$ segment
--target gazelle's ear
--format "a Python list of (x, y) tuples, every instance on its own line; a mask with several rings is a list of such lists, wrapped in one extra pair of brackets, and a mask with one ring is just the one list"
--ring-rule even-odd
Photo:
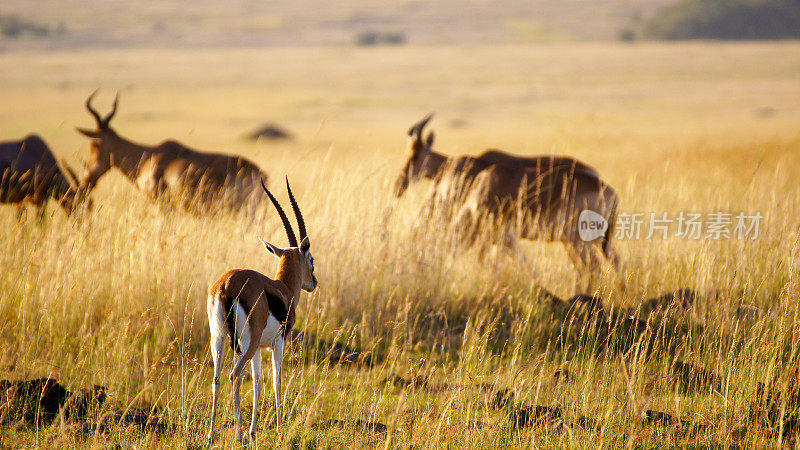
[(277, 247), (273, 245), (259, 237), (259, 241), (263, 244), (266, 250), (271, 253), (278, 258), (282, 257), (284, 253), (284, 250)]
[(434, 140), (434, 133), (432, 130), (428, 135), (426, 145), (429, 149), (432, 147)]
[(101, 133), (99, 131), (91, 130), (79, 127), (76, 127), (76, 130), (80, 133), (90, 138), (96, 139), (101, 137)]
[(309, 251), (310, 247), (310, 241), (308, 237), (309, 236), (305, 236), (301, 242), (299, 247), (301, 252), (305, 254)]

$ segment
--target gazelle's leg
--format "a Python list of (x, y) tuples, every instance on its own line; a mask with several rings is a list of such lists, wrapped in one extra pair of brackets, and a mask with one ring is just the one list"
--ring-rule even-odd
[(259, 350), (258, 341), (252, 340), (249, 330), (249, 323), (245, 328), (240, 338), (240, 345), (244, 352), (237, 361), (229, 377), (233, 385), (234, 409), (236, 420), (237, 436), (240, 443), (246, 444), (248, 440), (243, 436), (242, 427), (242, 423), (240, 399), (240, 391), (241, 383), (244, 373), (244, 367), (253, 357)]
[(605, 258), (609, 261), (613, 268), (616, 273), (619, 274), (621, 270), (620, 266), (619, 257), (611, 242), (606, 244), (606, 248), (604, 254)]
[(576, 250), (583, 265), (586, 269), (585, 274), (587, 281), (586, 292), (591, 294), (590, 290), (599, 282), (601, 271), (602, 269), (598, 255), (598, 249), (592, 242), (580, 242), (575, 244)]
[(586, 272), (590, 268), (585, 264), (581, 253), (582, 241), (576, 242), (570, 239), (562, 239), (566, 250), (575, 270), (575, 284), (574, 289), (578, 292), (588, 293), (588, 289), (591, 287), (590, 282), (586, 282)]
[(521, 259), (523, 264), (531, 269), (531, 273), (535, 275), (535, 272), (532, 265), (525, 254), (525, 252), (520, 242), (523, 236), (514, 232), (513, 228), (509, 227), (503, 231), (503, 247), (509, 254), (509, 255), (517, 257)]
[(279, 335), (273, 344), (272, 355), (273, 386), (275, 394), (276, 409), (277, 423), (277, 427), (280, 428), (282, 421), (281, 383), (281, 377), (282, 363), (284, 351), (284, 339), (282, 335)]
[(228, 332), (225, 324), (223, 307), (219, 301), (211, 300), (207, 311), (210, 331), (210, 347), (214, 368), (214, 377), (212, 385), (212, 410), (210, 427), (208, 435), (208, 439), (209, 443), (213, 442), (215, 435), (215, 421), (217, 412), (220, 389), (220, 379), (222, 368), (225, 344), (228, 337)]
[(211, 344), (211, 349), (214, 366), (214, 377), (212, 387), (212, 408), (210, 430), (209, 428), (208, 439), (209, 443), (213, 442), (215, 435), (215, 421), (218, 407), (218, 403), (220, 391), (220, 377), (222, 369), (222, 362), (225, 342), (224, 340), (224, 336), (214, 336), (212, 333)]
[(567, 253), (571, 262), (572, 262), (574, 269), (579, 273), (585, 269), (585, 268), (579, 254), (578, 247), (577, 249), (575, 243), (569, 240), (564, 240), (563, 242)]
[(253, 382), (253, 399), (251, 423), (249, 434), (252, 442), (255, 442), (256, 432), (257, 432), (258, 414), (258, 408), (262, 383), (262, 365), (261, 367), (262, 360), (261, 351), (257, 351), (250, 362), (251, 366)]

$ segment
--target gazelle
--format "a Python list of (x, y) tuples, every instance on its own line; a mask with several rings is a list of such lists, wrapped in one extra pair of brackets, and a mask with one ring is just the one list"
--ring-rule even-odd
[(23, 202), (29, 202), (37, 206), (39, 219), (43, 218), (47, 202), (51, 198), (56, 199), (68, 215), (73, 215), (83, 198), (79, 196), (77, 177), (70, 167), (64, 163), (60, 165), (43, 139), (37, 135), (29, 135), (21, 140), (0, 143), (0, 203), (14, 203), (18, 205), (20, 217), (22, 214)]
[(272, 367), (278, 428), (282, 423), (281, 384), (281, 370), (285, 341), (294, 324), (296, 307), (302, 290), (313, 292), (318, 284), (314, 273), (314, 259), (310, 252), (310, 243), (301, 212), (286, 179), (287, 190), (298, 225), (300, 240), (299, 244), (289, 220), (277, 200), (262, 181), (262, 187), (275, 207), (282, 221), (289, 243), (289, 248), (281, 249), (265, 241), (261, 241), (267, 250), (280, 260), (275, 280), (253, 270), (236, 269), (225, 272), (209, 289), (207, 308), (211, 338), (211, 350), (214, 366), (212, 416), (208, 439), (213, 441), (220, 386), (223, 353), (226, 339), (230, 339), (230, 346), (239, 356), (229, 377), (232, 384), (238, 441), (244, 443), (240, 405), (240, 387), (245, 364), (251, 363), (253, 383), (253, 406), (249, 436), (254, 440), (257, 429), (258, 401), (262, 384), (260, 347), (272, 347)]
[(430, 114), (408, 129), (408, 158), (395, 184), (395, 193), (397, 197), (401, 197), (411, 182), (426, 179), (437, 180), (446, 168), (469, 181), (479, 172), (492, 164), (503, 164), (507, 165), (531, 167), (541, 172), (558, 167), (562, 167), (599, 176), (596, 170), (590, 166), (571, 157), (547, 155), (524, 157), (514, 155), (495, 149), (489, 149), (477, 156), (449, 157), (433, 150), (434, 132), (430, 132), (423, 139), (424, 129), (434, 114)]
[(165, 197), (187, 210), (199, 204), (205, 209), (217, 205), (235, 209), (247, 204), (251, 211), (263, 201), (263, 195), (258, 188), (258, 180), (268, 178), (255, 164), (243, 157), (214, 153), (207, 153), (193, 150), (174, 140), (167, 140), (156, 146), (149, 146), (135, 143), (120, 136), (109, 125), (117, 110), (119, 95), (115, 98), (111, 112), (103, 117), (90, 105), (96, 91), (88, 97), (85, 106), (96, 122), (97, 128), (93, 130), (77, 127), (80, 133), (92, 139), (90, 158), (81, 183), (81, 188), (91, 190), (102, 176), (113, 167), (118, 168), (130, 181), (154, 200)]
[[(507, 230), (514, 229), (508, 236), (518, 235), (525, 239), (563, 242), (576, 268), (582, 267), (592, 273), (599, 268), (598, 250), (617, 270), (619, 262), (611, 242), (619, 201), (615, 190), (596, 176), (558, 166), (541, 173), (532, 168), (493, 164), (478, 173), (472, 182), (463, 192), (455, 223), (472, 238), (487, 218), (500, 218)], [(584, 240), (580, 233), (581, 213), (586, 210), (594, 212), (593, 220), (603, 219), (606, 228), (597, 239), (598, 249), (594, 249), (595, 240)], [(513, 242), (506, 239), (507, 245)]]
[(559, 240), (565, 243), (576, 268), (583, 267), (594, 270), (598, 261), (591, 242), (584, 242), (578, 234), (578, 216), (582, 210), (589, 209), (601, 216), (608, 223), (605, 233), (599, 241), (601, 252), (617, 267), (617, 258), (610, 241), (616, 219), (617, 195), (611, 187), (601, 180), (595, 169), (573, 158), (555, 156), (519, 157), (496, 150), (489, 150), (478, 156), (449, 157), (433, 151), (433, 132), (423, 139), (423, 131), (431, 116), (429, 115), (409, 129), (409, 157), (395, 184), (395, 194), (400, 197), (411, 182), (424, 178), (433, 179), (434, 185), (426, 205), (429, 209), (435, 206), (449, 208), (458, 225), (471, 231), (473, 237), (485, 218), (491, 215), (507, 225), (516, 223), (523, 225), (517, 231), (522, 238), (550, 241)]

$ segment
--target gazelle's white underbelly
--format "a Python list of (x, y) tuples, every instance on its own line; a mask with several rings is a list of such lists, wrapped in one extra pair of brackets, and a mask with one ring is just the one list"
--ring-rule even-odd
[(267, 325), (264, 329), (261, 335), (260, 344), (261, 347), (272, 347), (275, 340), (281, 333), (281, 324), (274, 316), (270, 314), (268, 320)]
[[(281, 335), (281, 324), (271, 313), (268, 317), (267, 324), (262, 332), (258, 343), (259, 347), (268, 347), (272, 348), (276, 338)], [(237, 315), (236, 319), (237, 325), (237, 333), (242, 351), (244, 351), (250, 346), (250, 324), (247, 320), (247, 316), (243, 308), (237, 304)]]

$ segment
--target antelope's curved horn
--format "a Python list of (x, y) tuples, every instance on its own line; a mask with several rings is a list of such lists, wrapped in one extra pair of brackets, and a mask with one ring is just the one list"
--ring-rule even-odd
[(90, 105), (94, 97), (97, 93), (99, 89), (96, 89), (87, 99), (85, 105), (90, 114), (94, 117), (97, 123), (98, 128), (102, 128), (103, 120), (100, 116), (98, 112)]
[(112, 106), (112, 110), (110, 112), (103, 120), (103, 125), (104, 127), (108, 127), (110, 120), (113, 118), (117, 111), (118, 102), (119, 98), (119, 93), (117, 92)]
[(421, 138), (421, 134), (423, 129), (431, 119), (433, 117), (433, 113), (431, 113), (426, 116), (419, 122), (412, 126), (408, 131), (408, 135), (411, 136), (416, 135)]
[(262, 187), (267, 194), (271, 201), (275, 207), (281, 219), (291, 247), (298, 247), (298, 242), (295, 235), (288, 218), (280, 205), (277, 200), (273, 195), (268, 189), (265, 184), (263, 178), (261, 178), (261, 183)]
[(297, 221), (299, 230), (300, 241), (307, 237), (306, 227), (299, 206), (296, 201), (291, 190), (289, 183), (288, 177), (286, 177), (286, 184), (288, 193), (295, 217)]

